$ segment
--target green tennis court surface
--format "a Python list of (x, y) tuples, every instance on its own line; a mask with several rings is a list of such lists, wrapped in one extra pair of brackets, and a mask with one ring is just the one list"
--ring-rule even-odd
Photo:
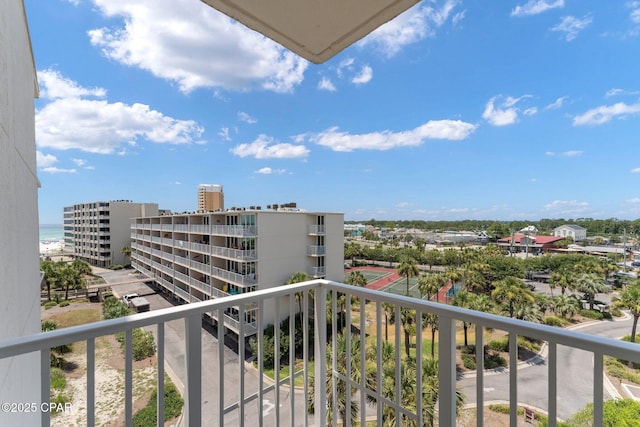
[[(385, 272), (370, 270), (356, 270), (359, 271), (366, 278), (367, 282), (367, 284), (369, 284), (387, 276), (388, 276), (392, 273), (388, 272)], [(345, 273), (345, 281), (346, 281), (350, 273)]]

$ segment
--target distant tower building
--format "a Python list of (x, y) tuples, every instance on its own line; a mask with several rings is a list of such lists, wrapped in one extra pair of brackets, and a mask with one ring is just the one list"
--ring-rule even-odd
[(222, 210), (224, 209), (224, 198), (223, 185), (201, 184), (198, 187), (198, 211), (204, 212)]

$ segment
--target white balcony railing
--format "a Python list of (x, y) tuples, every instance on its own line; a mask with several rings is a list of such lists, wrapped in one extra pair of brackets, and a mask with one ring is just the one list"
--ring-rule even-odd
[(325, 246), (309, 245), (307, 247), (307, 255), (310, 256), (320, 256), (325, 255)]
[(236, 249), (217, 246), (211, 246), (211, 254), (218, 257), (225, 258), (242, 261), (249, 261), (257, 259), (256, 250), (250, 250)]
[[(360, 426), (368, 416), (382, 422), (384, 407), (414, 425), (427, 425), (422, 405), (424, 393), (421, 374), (414, 377), (416, 394), (413, 409), (404, 406), (399, 381), (395, 381), (395, 393), (383, 391), (382, 369), (376, 369), (374, 379), (350, 375), (352, 366), (366, 373), (366, 364), (372, 362), (378, 367), (382, 366), (382, 352), (378, 351), (372, 361), (364, 356), (370, 347), (383, 348), (383, 303), (392, 304), (396, 319), (400, 319), (405, 308), (412, 311), (417, 319), (428, 313), (438, 315), (438, 398), (434, 413), (438, 426), (456, 426), (456, 322), (461, 321), (476, 325), (476, 349), (484, 347), (483, 328), (504, 329), (508, 334), (510, 366), (517, 366), (517, 338), (523, 336), (543, 340), (549, 345), (546, 365), (548, 370), (547, 407), (550, 427), (556, 427), (558, 379), (558, 347), (567, 346), (593, 354), (593, 395), (594, 425), (603, 425), (603, 360), (605, 355), (640, 363), (640, 352), (635, 344), (425, 301), (323, 280), (307, 282), (194, 303), (28, 336), (7, 339), (0, 342), (0, 359), (18, 357), (33, 352), (40, 352), (42, 402), (49, 402), (50, 378), (50, 348), (78, 341), (86, 342), (86, 402), (81, 410), (86, 410), (87, 426), (95, 423), (96, 404), (101, 399), (96, 393), (96, 338), (120, 332), (125, 332), (124, 390), (118, 390), (124, 397), (124, 425), (132, 425), (133, 400), (132, 329), (151, 326), (156, 331), (158, 368), (156, 382), (158, 419), (164, 419), (164, 364), (166, 351), (165, 332), (169, 321), (180, 320), (184, 323), (184, 388), (185, 407), (183, 421), (186, 426), (213, 425), (327, 426), (327, 412), (331, 411), (334, 422), (340, 418), (335, 400), (328, 401), (328, 390), (335, 398), (338, 383), (342, 390), (356, 390), (343, 396), (347, 410), (357, 404)], [(237, 361), (229, 360), (218, 345), (215, 393), (203, 395), (203, 375), (213, 367), (203, 364), (202, 316), (211, 312), (218, 320), (217, 340), (225, 342), (225, 327), (234, 323), (242, 337), (249, 326), (243, 320), (249, 305), (255, 305), (264, 316), (257, 315), (257, 385), (248, 388), (244, 340), (238, 340)], [(302, 305), (303, 319), (302, 336), (303, 360), (298, 367), (294, 357), (294, 339), (289, 339), (288, 378), (282, 379), (277, 368), (273, 384), (263, 381), (264, 325), (280, 323), (282, 307), (292, 317), (298, 310), (298, 300)], [(364, 343), (354, 352), (348, 339), (344, 353), (338, 354), (337, 337), (338, 298), (343, 294), (346, 314), (344, 329)], [(476, 354), (476, 413), (479, 427), (484, 423), (484, 357), (481, 351)], [(510, 426), (518, 425), (518, 369), (509, 369), (509, 392)], [(402, 342), (401, 322), (395, 322), (395, 378), (401, 378)], [(417, 321), (410, 338), (415, 341), (416, 354), (422, 354), (424, 326)], [(314, 370), (313, 391), (315, 414), (307, 413), (306, 399), (310, 394), (310, 363)], [(352, 297), (364, 308), (368, 303), (373, 312), (372, 319), (366, 319), (365, 310), (352, 311)], [(234, 375), (234, 403), (225, 405), (230, 375)], [(230, 320), (225, 312), (234, 307), (238, 309), (237, 320)], [(293, 392), (296, 377), (301, 377), (301, 393)], [(42, 425), (50, 425), (49, 412), (42, 411)], [(422, 372), (423, 358), (416, 357), (416, 372)], [(273, 347), (275, 361), (280, 359), (280, 345)], [(281, 330), (276, 328), (273, 342), (280, 343)], [(280, 403), (281, 392), (288, 395), (288, 404)], [(191, 300), (188, 293), (176, 287), (187, 301)], [(293, 337), (294, 329), (291, 321), (288, 335)], [(264, 312), (265, 303), (276, 309)], [(366, 327), (372, 320), (375, 333)], [(309, 328), (311, 317), (316, 327)], [(202, 408), (210, 401), (215, 404)]]
[(320, 278), (325, 276), (326, 274), (326, 268), (324, 267), (310, 267), (308, 270), (308, 275), (311, 277), (316, 278)]

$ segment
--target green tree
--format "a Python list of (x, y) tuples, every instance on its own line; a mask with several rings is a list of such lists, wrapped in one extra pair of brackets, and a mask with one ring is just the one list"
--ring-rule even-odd
[[(470, 309), (471, 308), (472, 298), (470, 293), (465, 290), (461, 290), (457, 293), (456, 293), (451, 304), (458, 307)], [(463, 320), (464, 342), (465, 348), (468, 344), (468, 328), (469, 324)]]
[(567, 295), (562, 294), (551, 298), (551, 308), (555, 314), (560, 316), (564, 318), (571, 318), (579, 312), (580, 307), (579, 302), (575, 297)]
[(347, 278), (345, 282), (345, 283), (349, 284), (353, 286), (364, 287), (367, 285), (367, 280), (366, 278), (361, 271), (352, 271)]
[(593, 307), (595, 298), (595, 294), (600, 293), (605, 293), (609, 291), (609, 289), (604, 281), (601, 276), (596, 273), (584, 273), (579, 276), (576, 281), (575, 286), (578, 291), (586, 294), (588, 298), (589, 304), (589, 309), (593, 311)]
[(614, 296), (613, 301), (613, 306), (620, 309), (628, 310), (633, 317), (633, 321), (630, 341), (635, 342), (638, 319), (640, 318), (640, 279), (635, 279), (632, 283), (626, 286), (619, 294), (619, 296)]
[[(603, 427), (638, 426), (640, 418), (640, 402), (630, 399), (617, 399), (613, 400), (608, 400), (603, 403)], [(569, 427), (589, 427), (595, 425), (594, 420), (594, 414), (593, 403), (588, 403), (586, 407), (580, 410), (575, 414), (566, 420), (565, 424)]]
[(517, 306), (524, 304), (530, 304), (534, 302), (534, 297), (532, 291), (520, 280), (514, 277), (508, 277), (498, 282), (497, 281), (495, 288), (492, 292), (492, 297), (497, 303), (506, 307), (509, 317), (513, 318)]
[(429, 274), (420, 276), (417, 283), (422, 299), (432, 300), (433, 295), (437, 295), (440, 288), (440, 284), (436, 276), (437, 275)]
[(400, 276), (406, 276), (406, 295), (408, 296), (410, 295), (409, 290), (409, 281), (410, 277), (418, 276), (419, 270), (415, 259), (407, 257), (404, 257), (401, 261), (397, 268), (397, 271)]
[(401, 310), (401, 323), (403, 328), (405, 345), (406, 356), (410, 358), (410, 337), (413, 332), (415, 335), (415, 329), (416, 315), (414, 310), (407, 308), (403, 307)]
[[(132, 251), (130, 246), (125, 246), (121, 249), (121, 253), (127, 258), (125, 259), (130, 259), (130, 258)], [(127, 263), (125, 264), (129, 264), (131, 263)]]
[(559, 287), (561, 288), (561, 294), (565, 296), (566, 289), (572, 289), (574, 284), (573, 274), (565, 268), (560, 269), (552, 272), (549, 281), (549, 285), (552, 293), (554, 288)]
[[(286, 285), (290, 285), (304, 282), (310, 280), (310, 277), (306, 273), (302, 272), (295, 272), (286, 283)], [(299, 309), (299, 313), (302, 313), (302, 299), (303, 293), (299, 292), (295, 294), (295, 298), (298, 303)]]

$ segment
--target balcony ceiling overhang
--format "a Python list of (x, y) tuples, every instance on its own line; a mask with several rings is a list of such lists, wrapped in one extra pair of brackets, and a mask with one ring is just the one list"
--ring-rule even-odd
[(206, 4), (273, 40), (313, 63), (322, 63), (419, 2), (418, 0), (242, 0), (201, 0)]

